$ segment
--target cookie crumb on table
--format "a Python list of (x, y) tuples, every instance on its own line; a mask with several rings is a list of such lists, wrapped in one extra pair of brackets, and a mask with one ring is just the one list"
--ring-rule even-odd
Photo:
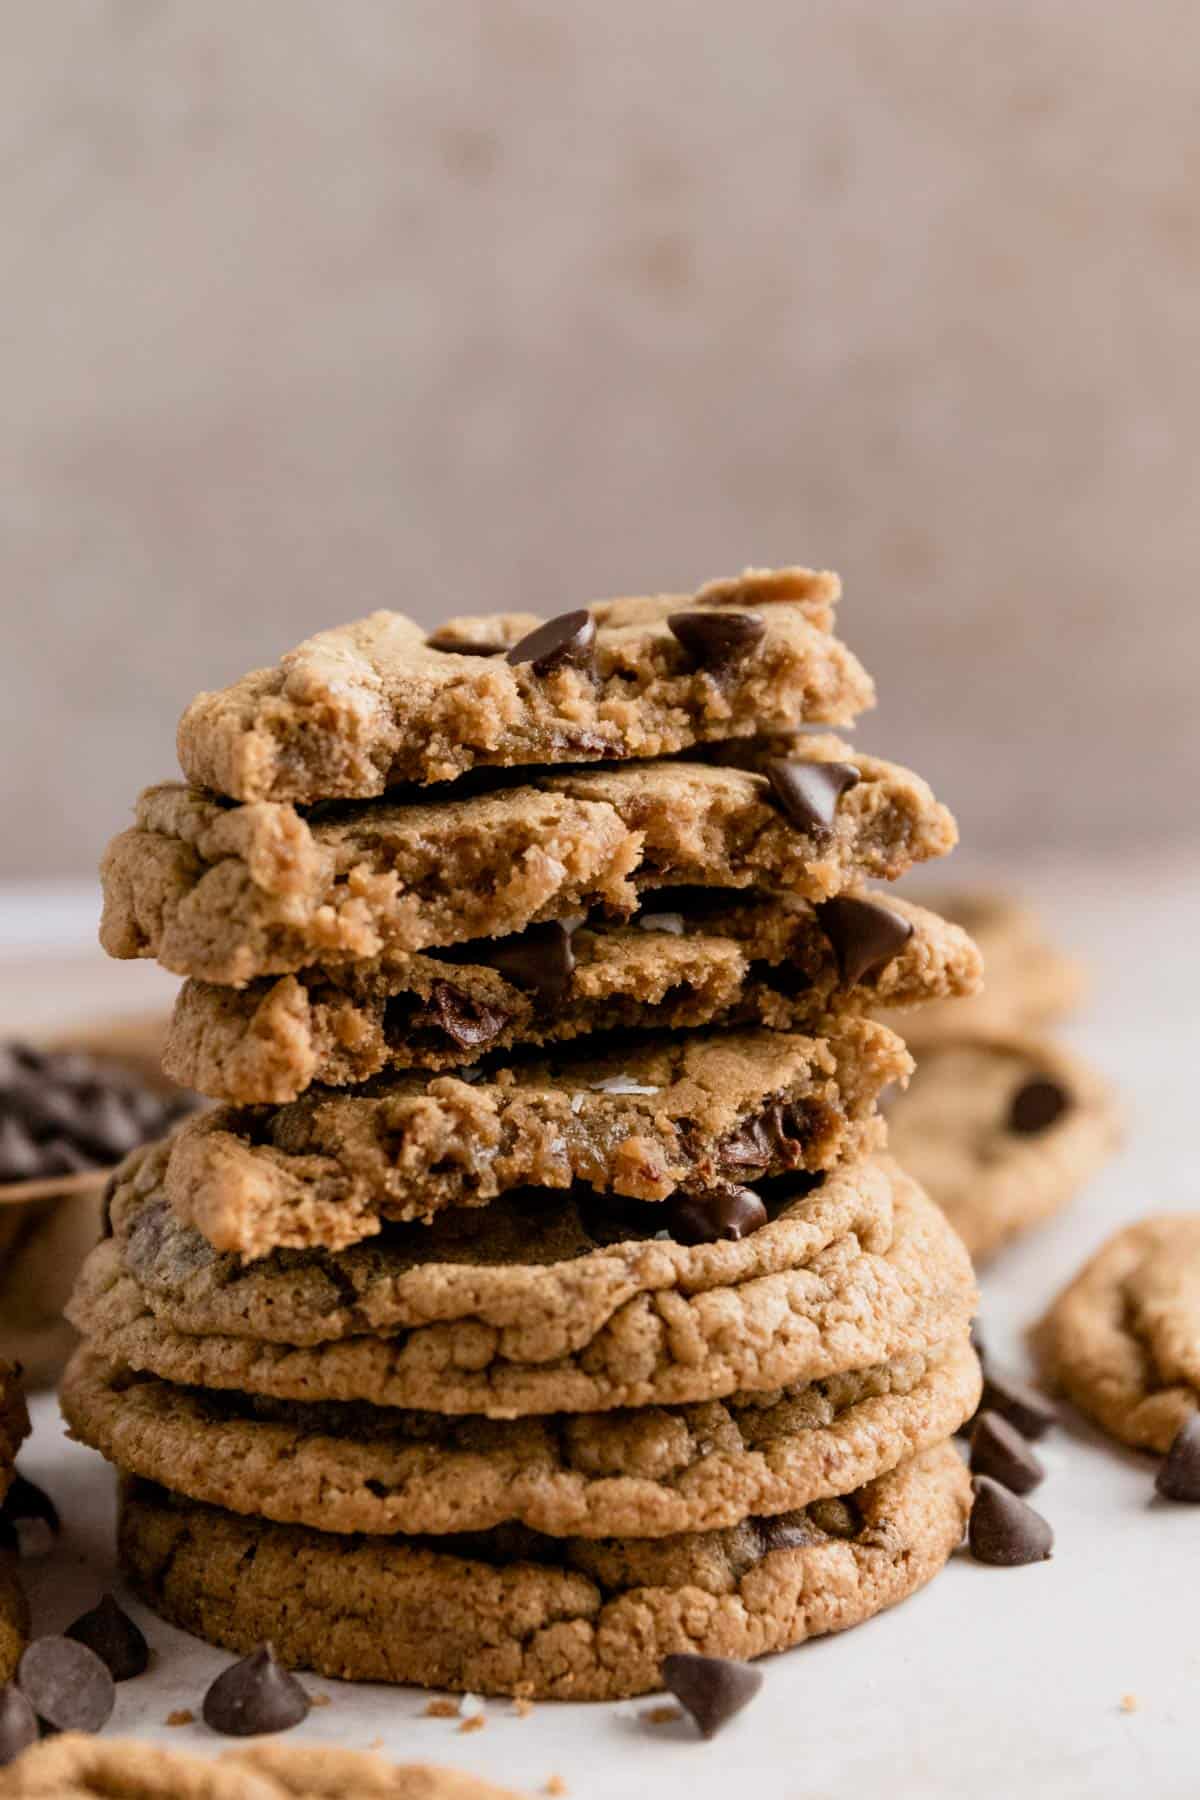
[(656, 1705), (644, 1710), (640, 1716), (649, 1723), (657, 1725), (675, 1722), (682, 1718), (682, 1713), (679, 1707), (668, 1703)]
[(1120, 1710), (1123, 1714), (1131, 1714), (1140, 1711), (1140, 1699), (1135, 1693), (1126, 1693), (1121, 1697)]
[(181, 1727), (193, 1723), (195, 1719), (195, 1714), (191, 1709), (181, 1708), (170, 1711), (165, 1720), (165, 1725), (169, 1727)]
[(487, 1722), (485, 1715), (481, 1713), (467, 1715), (462, 1719), (458, 1727), (460, 1733), (476, 1732), (484, 1728)]
[(310, 1696), (310, 1706), (313, 1708), (325, 1707), (331, 1705), (331, 1697), (325, 1693), (318, 1693)]
[(518, 1696), (514, 1699), (513, 1708), (514, 1715), (522, 1719), (531, 1715), (535, 1709), (533, 1702), (524, 1696)]
[(568, 1794), (569, 1790), (565, 1781), (560, 1774), (552, 1774), (545, 1783), (544, 1792), (551, 1796), (564, 1796)]
[(428, 1701), (423, 1711), (423, 1716), (433, 1718), (456, 1718), (460, 1716), (460, 1708), (458, 1700), (451, 1698), (435, 1696)]

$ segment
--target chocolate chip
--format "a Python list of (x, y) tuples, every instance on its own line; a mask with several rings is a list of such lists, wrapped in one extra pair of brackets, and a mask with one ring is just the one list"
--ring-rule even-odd
[(1200, 1413), (1193, 1412), (1175, 1437), (1156, 1477), (1156, 1490), (1163, 1498), (1177, 1502), (1200, 1503)]
[(749, 1188), (739, 1186), (698, 1193), (677, 1192), (666, 1205), (667, 1228), (671, 1237), (686, 1245), (709, 1243), (720, 1240), (739, 1241), (761, 1228), (768, 1220), (767, 1208), (757, 1194)]
[(46, 1636), (35, 1641), (23, 1652), (18, 1669), (17, 1682), (38, 1718), (58, 1731), (74, 1730), (92, 1733), (99, 1731), (110, 1717), (116, 1700), (113, 1677), (100, 1657), (87, 1646), (63, 1636)]
[(438, 981), (432, 984), (430, 995), (430, 1010), (436, 1024), (461, 1048), (479, 1049), (494, 1041), (509, 1022), (511, 1016), (507, 1011), (471, 997), (448, 982)]
[(37, 1741), (39, 1734), (37, 1717), (30, 1703), (14, 1682), (10, 1682), (0, 1686), (0, 1769), (13, 1762), (24, 1750)]
[(1031, 1385), (989, 1370), (986, 1374), (979, 1411), (988, 1410), (999, 1414), (1027, 1439), (1040, 1439), (1057, 1423), (1058, 1413), (1052, 1402)]
[(266, 1644), (222, 1672), (210, 1686), (203, 1701), (203, 1717), (210, 1728), (225, 1735), (246, 1736), (279, 1732), (292, 1728), (306, 1717), (311, 1706), (307, 1693), (297, 1680), (279, 1664), (271, 1644)]
[(1036, 1134), (1050, 1127), (1068, 1110), (1071, 1103), (1069, 1094), (1058, 1083), (1046, 1078), (1034, 1078), (1024, 1084), (1013, 1097), (1008, 1120), (1008, 1127), (1011, 1132), (1022, 1135)]
[(0, 1512), (0, 1519), (14, 1529), (22, 1556), (43, 1555), (62, 1528), (59, 1513), (53, 1501), (41, 1488), (18, 1472), (14, 1476)]
[(725, 1167), (763, 1169), (782, 1164), (785, 1168), (798, 1165), (803, 1159), (805, 1128), (803, 1119), (797, 1108), (781, 1101), (768, 1106), (757, 1116), (747, 1121), (723, 1141), (719, 1148), (720, 1160)]
[(774, 1552), (804, 1547), (816, 1541), (816, 1536), (805, 1514), (799, 1512), (767, 1517), (758, 1517), (750, 1521), (759, 1541), (761, 1555), (765, 1556)]
[(733, 612), (727, 613), (699, 610), (674, 613), (667, 620), (669, 629), (697, 664), (715, 673), (729, 671), (751, 654), (765, 635), (766, 623), (760, 615), (752, 612)]
[(689, 1653), (676, 1653), (664, 1658), (661, 1673), (663, 1682), (690, 1714), (704, 1737), (709, 1740), (726, 1723), (746, 1706), (762, 1687), (763, 1673), (747, 1664), (728, 1659)]
[(534, 629), (508, 651), (506, 660), (513, 665), (530, 664), (535, 674), (543, 676), (567, 665), (590, 669), (593, 663), (596, 632), (595, 622), (590, 613), (582, 609), (560, 615)]
[(149, 1648), (146, 1638), (134, 1621), (126, 1614), (111, 1594), (105, 1594), (96, 1607), (80, 1616), (66, 1631), (66, 1637), (85, 1645), (100, 1657), (117, 1683), (143, 1674), (149, 1663)]
[(571, 931), (563, 923), (552, 922), (529, 927), (522, 933), (472, 946), (472, 955), (494, 968), (515, 986), (536, 993), (547, 1005), (559, 1002), (569, 989), (576, 961), (571, 946)]
[(840, 796), (861, 781), (860, 771), (852, 765), (839, 762), (816, 763), (795, 759), (773, 757), (765, 760), (763, 769), (775, 797), (790, 820), (802, 830), (814, 834), (826, 834), (832, 829)]
[(1049, 1559), (1053, 1544), (1053, 1532), (1046, 1520), (1023, 1500), (989, 1476), (979, 1475), (973, 1479), (974, 1500), (968, 1527), (968, 1542), (971, 1553), (977, 1561), (997, 1566), (1014, 1567)]
[(850, 986), (884, 969), (901, 951), (913, 935), (913, 925), (890, 908), (876, 901), (840, 895), (816, 907), (819, 922), (833, 949), (842, 982)]
[(503, 650), (503, 645), (476, 640), (460, 639), (450, 632), (439, 629), (426, 639), (426, 647), (440, 652), (471, 656), (488, 657), (499, 655)]
[(1000, 1413), (984, 1410), (977, 1415), (971, 1439), (969, 1466), (972, 1473), (990, 1477), (1014, 1493), (1023, 1495), (1033, 1491), (1044, 1478), (1046, 1470), (1023, 1436)]

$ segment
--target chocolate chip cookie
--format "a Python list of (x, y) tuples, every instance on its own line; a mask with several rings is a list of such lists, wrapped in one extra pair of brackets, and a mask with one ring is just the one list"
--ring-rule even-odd
[(657, 757), (712, 739), (744, 736), (766, 725), (803, 721), (841, 724), (873, 702), (873, 685), (853, 655), (831, 633), (840, 584), (832, 574), (789, 569), (751, 572), (688, 595), (619, 599), (568, 612), (544, 623), (522, 612), (453, 618), (431, 634), (402, 614), (384, 611), (309, 638), (270, 669), (254, 672), (223, 691), (198, 695), (184, 714), (177, 739), (181, 766), (191, 783), (246, 801), (370, 797), (402, 782), (443, 782), (474, 768)]
[(1108, 1083), (1075, 1054), (1046, 1040), (1029, 1037), (982, 1037), (972, 1040), (947, 1040), (924, 1050), (909, 1088), (888, 1105), (889, 1148), (945, 1210), (977, 1262), (1059, 1211), (1115, 1152), (1120, 1136), (1120, 1113)]
[(174, 1079), (212, 1097), (240, 1103), (286, 1103), (315, 1083), (345, 1086), (364, 1082), (387, 1068), (458, 1069), (512, 1047), (540, 1046), (604, 1032), (761, 1025), (784, 1031), (811, 1031), (830, 1016), (863, 1013), (881, 1003), (910, 1010), (942, 997), (974, 993), (981, 980), (980, 954), (966, 933), (916, 905), (871, 893), (818, 904), (785, 897), (693, 888), (649, 893), (635, 917), (624, 925), (594, 915), (575, 928), (553, 921), (500, 940), (476, 940), (452, 953), (392, 951), (364, 962), (312, 968), (238, 989), (194, 980), (185, 983), (176, 1006), (163, 1066)]
[(905, 1597), (931, 1579), (960, 1541), (969, 1508), (969, 1477), (955, 1449), (943, 1443), (850, 1495), (719, 1531), (645, 1540), (549, 1538), (516, 1526), (448, 1538), (357, 1538), (252, 1520), (176, 1496), (135, 1479), (123, 1487), (119, 1549), (127, 1577), (145, 1602), (171, 1622), (241, 1653), (269, 1638), (285, 1663), (336, 1678), (424, 1684), (453, 1690), (577, 1700), (615, 1699), (660, 1688), (663, 1656), (688, 1651), (750, 1659), (862, 1621)]
[(0, 1501), (4, 1498), (13, 1477), (16, 1456), (21, 1444), (29, 1433), (29, 1420), (22, 1389), (22, 1371), (20, 1365), (0, 1358)]
[(766, 889), (821, 902), (870, 878), (893, 879), (915, 863), (948, 851), (956, 840), (955, 822), (917, 775), (855, 752), (832, 737), (799, 739), (791, 759), (765, 758), (765, 772), (672, 761), (546, 775), (474, 795), (321, 807), (306, 816), (289, 803), (231, 805), (173, 783), (149, 789), (138, 803), (136, 826), (115, 839), (104, 856), (102, 943), (116, 957), (153, 956), (174, 972), (228, 985), (261, 977), (510, 934), (600, 908), (619, 919), (633, 914), (645, 889), (684, 885)]
[(1200, 1405), (1200, 1214), (1157, 1215), (1128, 1225), (1109, 1239), (1055, 1301), (1039, 1330), (1037, 1341), (1047, 1372), (1080, 1408), (1117, 1439), (1136, 1447), (1164, 1453)]

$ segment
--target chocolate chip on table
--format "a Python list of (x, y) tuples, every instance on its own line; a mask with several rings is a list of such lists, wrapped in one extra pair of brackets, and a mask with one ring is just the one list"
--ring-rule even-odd
[(14, 1530), (22, 1555), (27, 1556), (40, 1554), (49, 1547), (49, 1541), (61, 1531), (61, 1520), (56, 1506), (48, 1494), (18, 1471), (14, 1475), (0, 1512), (0, 1519)]
[(985, 1375), (980, 1411), (988, 1410), (1001, 1415), (1026, 1439), (1040, 1439), (1058, 1422), (1058, 1412), (1053, 1403), (1044, 1395), (1029, 1384), (995, 1372), (989, 1368)]
[(664, 1658), (661, 1672), (664, 1685), (678, 1699), (695, 1721), (703, 1737), (710, 1740), (720, 1728), (745, 1707), (761, 1688), (763, 1680), (762, 1672), (745, 1663), (729, 1659), (689, 1653), (676, 1653)]
[(768, 1211), (761, 1198), (748, 1187), (735, 1186), (696, 1193), (678, 1192), (671, 1197), (665, 1210), (669, 1236), (686, 1245), (696, 1245), (720, 1240), (739, 1241), (761, 1228), (768, 1220)]
[(819, 905), (816, 909), (819, 922), (834, 952), (842, 982), (849, 987), (883, 970), (905, 946), (913, 935), (913, 924), (892, 909), (876, 901), (849, 896), (838, 896)]
[(92, 1649), (65, 1636), (47, 1636), (36, 1640), (24, 1651), (18, 1667), (17, 1682), (40, 1720), (59, 1731), (75, 1730), (92, 1733), (99, 1731), (111, 1715), (115, 1702), (115, 1689), (112, 1675), (102, 1659)]
[(973, 1479), (974, 1500), (968, 1526), (968, 1543), (972, 1556), (978, 1561), (995, 1566), (1014, 1567), (1049, 1559), (1053, 1545), (1053, 1532), (1047, 1521), (1023, 1500), (988, 1475), (978, 1475)]
[(117, 1683), (143, 1674), (149, 1663), (149, 1646), (143, 1633), (110, 1593), (106, 1593), (94, 1608), (80, 1616), (66, 1631), (66, 1637), (84, 1644), (100, 1657)]
[(463, 1049), (479, 1049), (494, 1041), (509, 1022), (511, 1015), (503, 1009), (473, 998), (449, 982), (439, 981), (433, 983), (430, 993), (430, 1013), (434, 1023)]
[(1025, 1082), (1013, 1097), (1008, 1118), (1008, 1130), (1019, 1135), (1034, 1135), (1049, 1128), (1069, 1109), (1071, 1102), (1069, 1093), (1059, 1083), (1047, 1078), (1038, 1077)]
[(501, 654), (504, 648), (502, 644), (456, 638), (454, 634), (440, 629), (426, 638), (426, 647), (440, 652), (483, 657), (489, 657)]
[(0, 1769), (10, 1764), (26, 1749), (38, 1740), (39, 1732), (37, 1716), (29, 1701), (13, 1681), (0, 1686)]
[(571, 945), (571, 929), (559, 921), (529, 926), (525, 931), (471, 947), (474, 958), (494, 968), (517, 988), (534, 992), (546, 1004), (554, 1004), (561, 1000), (569, 989), (576, 961)]
[(1155, 1484), (1158, 1494), (1168, 1500), (1187, 1503), (1200, 1503), (1200, 1413), (1193, 1412), (1176, 1435), (1158, 1471)]
[(752, 653), (765, 635), (766, 623), (760, 615), (752, 612), (717, 612), (710, 609), (672, 613), (667, 620), (670, 631), (698, 665), (715, 673), (721, 673), (734, 667)]
[(595, 622), (588, 610), (578, 609), (558, 616), (533, 629), (506, 653), (506, 660), (513, 665), (529, 664), (536, 675), (543, 676), (567, 665), (590, 669), (593, 661), (596, 632)]
[(225, 1669), (210, 1686), (203, 1701), (203, 1717), (210, 1728), (225, 1735), (244, 1736), (282, 1732), (302, 1722), (310, 1710), (310, 1699), (302, 1686), (278, 1661), (271, 1645), (266, 1643), (250, 1655)]
[(839, 762), (822, 763), (773, 756), (765, 760), (762, 766), (774, 796), (791, 821), (803, 831), (814, 834), (829, 832), (833, 826), (840, 796), (861, 781), (860, 771), (852, 765)]
[(985, 1410), (977, 1414), (971, 1438), (969, 1465), (971, 1473), (991, 1477), (1015, 1494), (1024, 1495), (1034, 1490), (1045, 1477), (1044, 1467), (1028, 1443), (1016, 1428), (998, 1413)]

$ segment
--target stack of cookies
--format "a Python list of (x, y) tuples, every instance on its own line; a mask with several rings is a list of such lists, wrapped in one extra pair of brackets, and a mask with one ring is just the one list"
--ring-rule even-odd
[[(13, 1675), (27, 1638), (29, 1621), (26, 1600), (17, 1577), (17, 1540), (12, 1526), (0, 1515), (0, 1683), (6, 1682)], [(29, 1421), (21, 1386), (21, 1368), (13, 1362), (0, 1359), (0, 1504), (4, 1501), (16, 1478), (15, 1462), (18, 1450), (29, 1430)]]
[(432, 634), (389, 612), (309, 640), (280, 663), (193, 703), (179, 732), (187, 784), (152, 787), (106, 857), (103, 941), (114, 956), (151, 956), (185, 977), (166, 1054), (169, 1073), (223, 1103), (127, 1161), (109, 1187), (110, 1233), (87, 1263), (71, 1312), (85, 1340), (63, 1390), (69, 1426), (122, 1470), (121, 1560), (137, 1593), (169, 1620), (240, 1652), (269, 1639), (286, 1662), (336, 1676), (529, 1696), (607, 1699), (657, 1688), (665, 1655), (689, 1651), (748, 1658), (854, 1624), (920, 1587), (961, 1540), (968, 1480), (950, 1437), (977, 1405), (973, 1275), (961, 1242), (913, 1180), (885, 1156), (879, 1095), (912, 1068), (902, 1040), (870, 1014), (975, 991), (980, 956), (962, 928), (866, 889), (952, 847), (954, 821), (915, 774), (800, 728), (843, 724), (872, 699), (870, 680), (834, 633), (835, 577), (788, 569), (713, 584), (691, 598), (619, 599), (542, 623), (523, 614), (457, 619)]

